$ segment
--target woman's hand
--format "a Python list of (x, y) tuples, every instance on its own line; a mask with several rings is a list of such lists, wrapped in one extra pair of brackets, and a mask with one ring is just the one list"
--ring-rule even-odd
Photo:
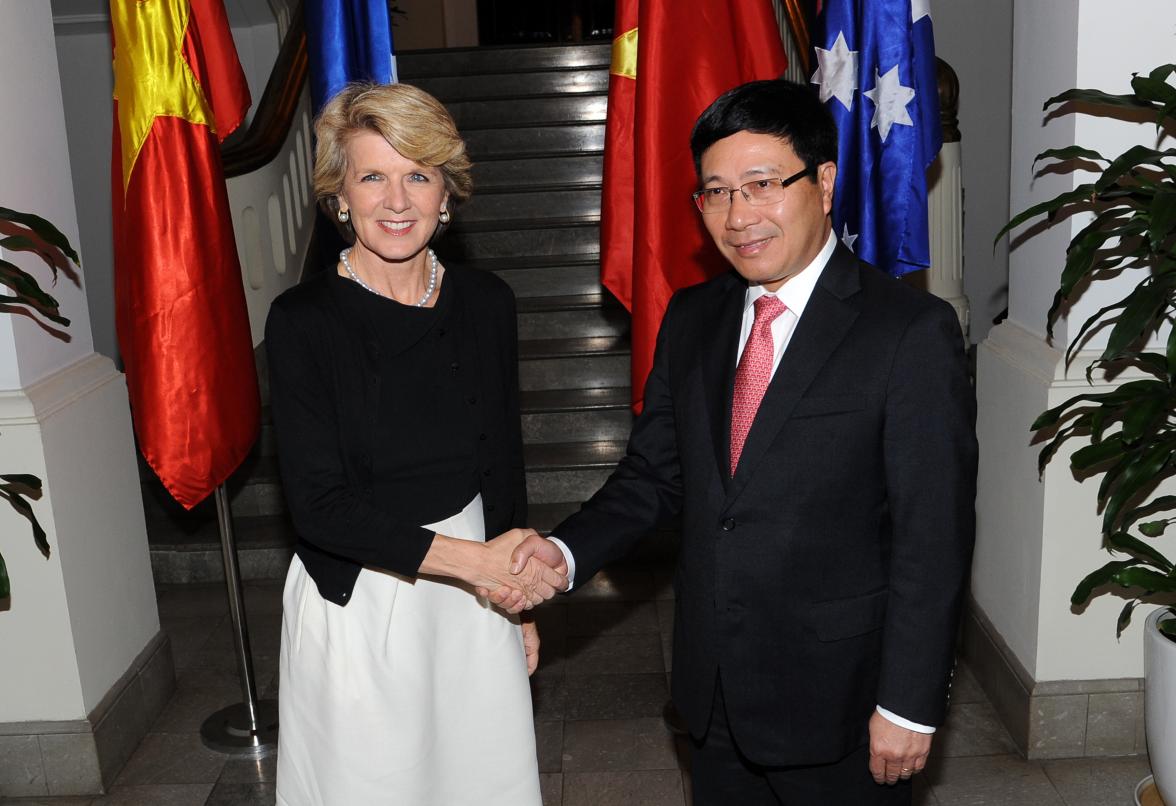
[(537, 668), (539, 659), (540, 638), (536, 623), (525, 619), (521, 624), (524, 649), (525, 653), (528, 677), (534, 674)]

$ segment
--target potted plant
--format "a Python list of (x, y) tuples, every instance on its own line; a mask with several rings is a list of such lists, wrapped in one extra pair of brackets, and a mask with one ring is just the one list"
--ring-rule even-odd
[[(59, 272), (69, 270), (69, 261), (80, 269), (79, 258), (64, 235), (46, 220), (34, 215), (0, 207), (0, 248), (10, 252), (31, 252), (41, 258), (51, 270), (55, 283)], [(36, 278), (9, 261), (0, 258), (0, 285), (6, 286), (11, 293), (0, 295), (0, 312), (28, 315), (48, 330), (56, 330), (43, 320), (65, 327), (69, 325), (69, 319), (61, 315), (57, 301), (41, 288)], [(29, 499), (41, 497), (42, 481), (34, 475), (19, 473), (0, 473), (0, 499), (5, 500), (18, 513), (30, 522), (34, 541), (43, 555), (48, 558), (50, 549), (45, 532), (38, 521)], [(10, 581), (2, 554), (0, 554), (0, 601), (10, 596)]]
[[(1053, 171), (1091, 170), (1097, 178), (1015, 215), (997, 237), (1028, 221), (1044, 216), (1046, 226), (1074, 215), (1088, 215), (1090, 220), (1070, 241), (1057, 292), (1047, 317), (1050, 334), (1059, 313), (1091, 283), (1132, 271), (1140, 278), (1125, 297), (1088, 317), (1066, 350), (1067, 365), (1095, 333), (1109, 328), (1106, 346), (1085, 370), (1089, 382), (1096, 370), (1119, 384), (1108, 391), (1078, 394), (1040, 415), (1030, 428), (1047, 441), (1038, 459), (1041, 471), (1062, 443), (1076, 436), (1090, 443), (1072, 453), (1070, 464), (1075, 476), (1102, 476), (1097, 495), (1103, 545), (1117, 557), (1083, 578), (1072, 595), (1072, 605), (1083, 606), (1094, 596), (1113, 591), (1127, 598), (1117, 622), (1117, 635), (1128, 626), (1135, 607), (1144, 602), (1166, 605), (1147, 618), (1145, 664), (1147, 737), (1156, 784), (1165, 802), (1176, 805), (1176, 605), (1176, 566), (1155, 544), (1176, 517), (1176, 495), (1157, 493), (1160, 483), (1176, 473), (1176, 313), (1176, 149), (1135, 145), (1113, 159), (1077, 145), (1043, 151), (1034, 162), (1051, 161)], [(1095, 90), (1070, 90), (1047, 100), (1043, 108), (1155, 122), (1158, 144), (1176, 121), (1176, 87), (1169, 82), (1176, 65), (1164, 65), (1145, 75), (1133, 74), (1130, 94), (1114, 95)]]

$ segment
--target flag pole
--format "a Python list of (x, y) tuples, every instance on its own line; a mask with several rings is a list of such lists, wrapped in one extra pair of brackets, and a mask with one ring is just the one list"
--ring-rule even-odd
[(230, 505), (225, 484), (221, 483), (214, 491), (234, 643), (242, 691), (243, 701), (219, 710), (206, 719), (201, 728), (201, 737), (205, 745), (211, 749), (228, 754), (264, 757), (277, 749), (278, 711), (276, 700), (258, 700), (240, 578)]

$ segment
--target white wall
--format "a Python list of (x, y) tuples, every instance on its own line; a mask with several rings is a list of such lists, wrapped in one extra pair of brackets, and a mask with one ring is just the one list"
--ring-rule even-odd
[[(1031, 445), (1028, 427), (1035, 414), (1089, 388), (1083, 378), (1088, 352), (1067, 369), (1060, 354), (1088, 314), (1123, 295), (1116, 283), (1096, 284), (1086, 291), (1068, 320), (1057, 325), (1054, 346), (1045, 342), (1045, 316), (1056, 289), (1068, 241), (1086, 220), (1075, 218), (1016, 242), (1010, 254), (1010, 321), (994, 330), (980, 350), (978, 380), (981, 459), (977, 546), (972, 595), (1035, 680), (1135, 677), (1142, 675), (1141, 629), (1137, 624), (1117, 642), (1113, 623), (1125, 600), (1109, 594), (1095, 598), (1082, 614), (1073, 612), (1068, 599), (1079, 580), (1111, 558), (1101, 548), (1095, 495), (1099, 479), (1076, 482), (1067, 461), (1078, 442), (1056, 455), (1038, 482), (1035, 465), (1039, 445)], [(1155, 141), (1154, 127), (1072, 114), (1049, 117), (1041, 110), (1045, 99), (1074, 86), (1118, 91), (1125, 88), (1131, 74), (1169, 61), (1176, 38), (1176, 5), (1167, 0), (1140, 0), (1116, 5), (1094, 0), (1035, 0), (1016, 4), (1014, 12), (1012, 139), (1010, 166), (1010, 208), (1015, 212), (1073, 187), (1089, 177), (1052, 173), (1033, 177), (1032, 158), (1044, 149), (1078, 143), (1115, 156), (1130, 144)], [(1176, 540), (1165, 538), (1160, 546), (1176, 552)]]
[(958, 0), (932, 0), (931, 6), (937, 54), (953, 67), (960, 81), (960, 120), (964, 197), (964, 290), (971, 308), (970, 339), (978, 344), (987, 334), (993, 320), (1007, 305), (1008, 246), (1003, 242), (994, 252), (993, 236), (1008, 219), (1009, 177), (1003, 167), (1009, 163), (1013, 0), (992, 0), (965, 2)]
[[(76, 215), (73, 204), (57, 63), (47, 63), (43, 54), (54, 54), (53, 32), (44, 6), (19, 0), (0, 0), (0, 13), (7, 22), (0, 26), (0, 121), (0, 206), (34, 213), (54, 223), (77, 248), (79, 242)], [(53, 337), (30, 317), (0, 315), (0, 389), (15, 389), (29, 384), (93, 351), (85, 294), (80, 286), (63, 275), (53, 287), (49, 270), (39, 259), (26, 253), (0, 252), (1, 256), (37, 277), (41, 286), (59, 300), (61, 313), (72, 320), (72, 326)], [(43, 155), (55, 155), (51, 161)]]
[[(4, 685), (0, 687), (0, 723), (31, 720), (71, 720), (84, 719), (158, 631), (158, 626), (125, 387), (110, 361), (93, 353), (84, 289), (63, 279), (54, 290), (72, 321), (68, 341), (51, 338), (27, 318), (0, 314), (0, 471), (34, 473), (44, 482), (44, 495), (33, 506), (48, 535), (51, 553), (47, 561), (34, 547), (28, 523), (5, 506), (0, 507), (0, 537), (12, 580), (12, 596), (0, 613), (0, 646), (4, 647)], [(78, 237), (52, 22), (48, 4), (0, 0), (0, 106), (7, 112), (0, 120), (0, 204), (34, 211), (55, 222), (76, 245)], [(33, 262), (15, 257), (32, 270)]]

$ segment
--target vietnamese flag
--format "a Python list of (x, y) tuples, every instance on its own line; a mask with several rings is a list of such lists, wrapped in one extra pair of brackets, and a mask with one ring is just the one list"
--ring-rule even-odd
[(615, 19), (604, 160), (601, 232), (602, 282), (632, 313), (632, 380), (634, 405), (639, 408), (646, 376), (651, 368), (656, 335), (668, 301), (676, 289), (703, 281), (729, 268), (712, 245), (689, 197), (697, 185), (688, 139), (695, 121), (704, 109), (724, 91), (747, 81), (780, 77), (788, 64), (770, 0), (718, 2), (711, 0), (617, 0)]
[(259, 397), (248, 318), (218, 144), (242, 122), (251, 100), (235, 50), (222, 0), (110, 0), (114, 58), (115, 96), (112, 166), (112, 206), (114, 218), (116, 321), (137, 438), (144, 456), (170, 493), (187, 508), (194, 507), (237, 468), (255, 441), (259, 424)]

